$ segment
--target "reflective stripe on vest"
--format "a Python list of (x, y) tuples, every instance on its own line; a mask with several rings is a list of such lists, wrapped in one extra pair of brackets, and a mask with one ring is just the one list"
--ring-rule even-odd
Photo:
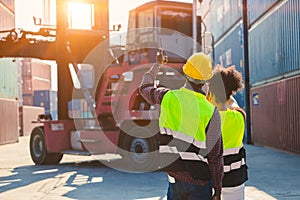
[(240, 161), (234, 162), (230, 164), (232, 165), (224, 165), (224, 173), (229, 172), (233, 170), (236, 170), (241, 168), (243, 166), (241, 165), (246, 165), (245, 158), (241, 158), (243, 159)]
[(162, 134), (166, 134), (172, 136), (177, 139), (181, 140), (190, 144), (192, 144), (198, 148), (206, 149), (206, 142), (202, 142), (194, 139), (193, 137), (186, 135), (186, 134), (171, 130), (167, 128), (160, 128), (160, 133)]
[(240, 146), (242, 147), (232, 148), (224, 149), (223, 154), (223, 156), (231, 155), (238, 154), (241, 148), (243, 148), (243, 146)]
[(182, 160), (189, 160), (200, 161), (204, 162), (208, 164), (208, 163), (207, 159), (200, 155), (193, 152), (181, 152), (177, 150), (177, 147), (173, 146), (172, 147), (167, 145), (162, 145), (160, 146), (159, 147), (159, 152), (162, 153), (167, 153), (178, 154)]

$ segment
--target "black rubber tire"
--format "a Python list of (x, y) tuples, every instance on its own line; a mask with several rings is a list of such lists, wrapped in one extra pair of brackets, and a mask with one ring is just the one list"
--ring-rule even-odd
[(159, 163), (157, 162), (159, 161), (158, 156), (158, 145), (156, 142), (155, 137), (151, 137), (147, 138), (143, 137), (136, 137), (126, 134), (125, 133), (123, 140), (122, 150), (120, 151), (123, 158), (122, 161), (122, 169), (132, 172), (149, 172), (158, 170)]
[(58, 164), (61, 160), (63, 156), (63, 154), (59, 153), (48, 153), (47, 151), (46, 142), (44, 134), (44, 129), (41, 125), (40, 127), (35, 127), (32, 131), (30, 138), (30, 150), (31, 158), (36, 165), (54, 165)]

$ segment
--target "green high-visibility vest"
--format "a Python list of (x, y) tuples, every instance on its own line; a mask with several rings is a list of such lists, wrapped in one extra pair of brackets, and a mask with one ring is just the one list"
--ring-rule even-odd
[(206, 142), (206, 134), (205, 130), (214, 112), (215, 108), (213, 105), (206, 100), (206, 96), (200, 93), (195, 92), (186, 88), (181, 88), (178, 90), (173, 90), (166, 93), (163, 98), (161, 105), (161, 111), (159, 119), (159, 126), (173, 130), (184, 134), (190, 137), (192, 137), (196, 140), (202, 142)]
[(221, 121), (221, 126), (223, 143), (224, 153), (223, 151), (224, 165), (224, 176), (222, 182), (222, 187), (234, 187), (243, 184), (248, 178), (246, 160), (246, 152), (242, 142), (244, 134), (244, 122), (245, 120), (243, 115), (241, 112), (234, 110), (229, 110), (224, 111), (220, 111)]
[(242, 144), (244, 133), (244, 129), (245, 127), (244, 122), (245, 120), (243, 114), (238, 111), (229, 109), (225, 111), (220, 111), (221, 121), (221, 126), (223, 143), (223, 147), (226, 151), (226, 149), (235, 148), (241, 147), (244, 144)]

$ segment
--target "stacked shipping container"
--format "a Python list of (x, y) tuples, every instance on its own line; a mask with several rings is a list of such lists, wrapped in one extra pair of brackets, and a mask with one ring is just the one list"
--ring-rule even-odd
[[(245, 72), (244, 67), (243, 51), (244, 52), (242, 36), (243, 34), (243, 28), (241, 23), (238, 23), (218, 41), (215, 45), (215, 56), (216, 64), (220, 64), (225, 67), (229, 67), (230, 66), (235, 65), (237, 70), (242, 73), (243, 77), (244, 77)], [(235, 96), (235, 97), (237, 101), (240, 106), (241, 107), (245, 109), (245, 96), (244, 98), (245, 91), (243, 90), (238, 92)]]
[[(208, 31), (213, 33), (214, 39), (215, 40), (214, 47), (214, 53), (213, 57), (215, 65), (220, 64), (225, 67), (235, 65), (237, 70), (244, 75), (244, 61), (243, 54), (244, 50), (243, 45), (243, 37), (242, 14), (242, 4), (240, 0), (236, 1), (224, 0), (215, 0), (211, 1), (204, 1), (203, 5), (200, 6), (200, 14), (205, 13), (202, 17)], [(235, 97), (241, 107), (245, 108), (245, 99), (244, 95), (245, 91), (243, 91), (236, 93)]]
[(299, 33), (300, 27), (300, 10), (299, 1), (295, 0), (290, 0), (281, 2), (274, 7), (267, 13), (253, 23), (249, 31), (249, 61), (251, 77), (250, 78), (250, 82), (257, 85), (260, 82), (264, 82), (271, 78), (279, 79), (283, 78), (283, 75), (300, 69), (300, 62), (298, 58), (300, 52), (299, 48), (300, 44), (300, 37)]
[(87, 101), (84, 99), (72, 99), (72, 100), (68, 102), (68, 116), (71, 118), (75, 118), (73, 119), (80, 118), (93, 118), (93, 114), (90, 111)]
[(300, 82), (300, 76), (298, 76), (285, 79), (256, 87), (251, 87), (251, 95), (252, 99), (251, 103), (252, 129), (252, 139), (255, 144), (266, 146), (296, 153), (300, 153), (300, 96), (299, 92)]
[(0, 26), (0, 30), (9, 30), (13, 28), (14, 28), (15, 22), (15, 7), (14, 0), (0, 0), (0, 17), (1, 21)]
[[(254, 143), (292, 152), (296, 153), (300, 153), (300, 108), (300, 99), (299, 95), (300, 87), (300, 70), (300, 62), (298, 56), (300, 53), (300, 37), (299, 33), (300, 27), (300, 2), (297, 0), (275, 1), (265, 1), (263, 8), (259, 2), (253, 0), (249, 2), (250, 8), (253, 7), (250, 11), (249, 49), (250, 81), (252, 86), (251, 90), (252, 106), (251, 112), (252, 130), (252, 138)], [(261, 8), (257, 10), (257, 6)]]
[(34, 93), (33, 101), (33, 105), (39, 107), (43, 107), (45, 111), (45, 114), (51, 114), (53, 120), (57, 120), (58, 119), (57, 112), (57, 91), (45, 90), (35, 90)]
[[(18, 109), (18, 85), (17, 76), (18, 72), (17, 63), (15, 59), (7, 58), (1, 58), (0, 61), (0, 144), (10, 143), (18, 141), (19, 130)], [(14, 0), (0, 0), (0, 30), (8, 30), (13, 28), (14, 26), (15, 15), (14, 10)], [(0, 33), (0, 37), (3, 37), (4, 35)]]
[[(251, 125), (252, 141), (256, 144), (263, 145), (293, 152), (300, 153), (300, 114), (299, 110), (300, 72), (300, 63), (298, 56), (300, 53), (300, 2), (297, 0), (265, 0), (261, 1), (253, 0), (248, 0), (248, 17), (249, 65), (251, 93), (251, 104)], [(203, 18), (209, 31), (213, 33), (215, 37), (215, 58), (216, 64), (222, 64), (228, 66), (233, 64), (244, 74), (244, 50), (242, 45), (244, 40), (242, 18), (242, 1), (216, 0), (211, 0), (204, 3), (210, 7), (202, 10), (204, 14)]]
[(18, 109), (18, 102), (15, 100), (8, 99), (4, 99), (0, 98), (0, 144), (4, 144), (9, 143), (16, 142), (18, 141), (19, 131)]
[(31, 121), (37, 120), (38, 114), (51, 114), (53, 120), (57, 120), (57, 91), (51, 91), (51, 66), (48, 64), (36, 59), (27, 58), (23, 58), (21, 61), (22, 85), (22, 107), (20, 107), (20, 113), (21, 131), (20, 135), (27, 135), (31, 133), (32, 128), (40, 124), (32, 124)]
[(33, 99), (33, 94), (35, 90), (50, 90), (51, 86), (51, 66), (35, 59), (26, 58), (21, 61), (22, 69), (22, 73), (23, 87), (22, 91), (24, 96), (29, 96), (31, 95)]

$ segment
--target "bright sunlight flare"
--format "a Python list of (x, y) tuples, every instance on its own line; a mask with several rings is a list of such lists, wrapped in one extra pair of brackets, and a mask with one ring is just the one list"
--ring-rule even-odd
[(69, 28), (76, 29), (86, 29), (91, 30), (94, 25), (94, 6), (93, 4), (85, 3), (73, 2), (69, 2), (68, 5), (68, 16)]

